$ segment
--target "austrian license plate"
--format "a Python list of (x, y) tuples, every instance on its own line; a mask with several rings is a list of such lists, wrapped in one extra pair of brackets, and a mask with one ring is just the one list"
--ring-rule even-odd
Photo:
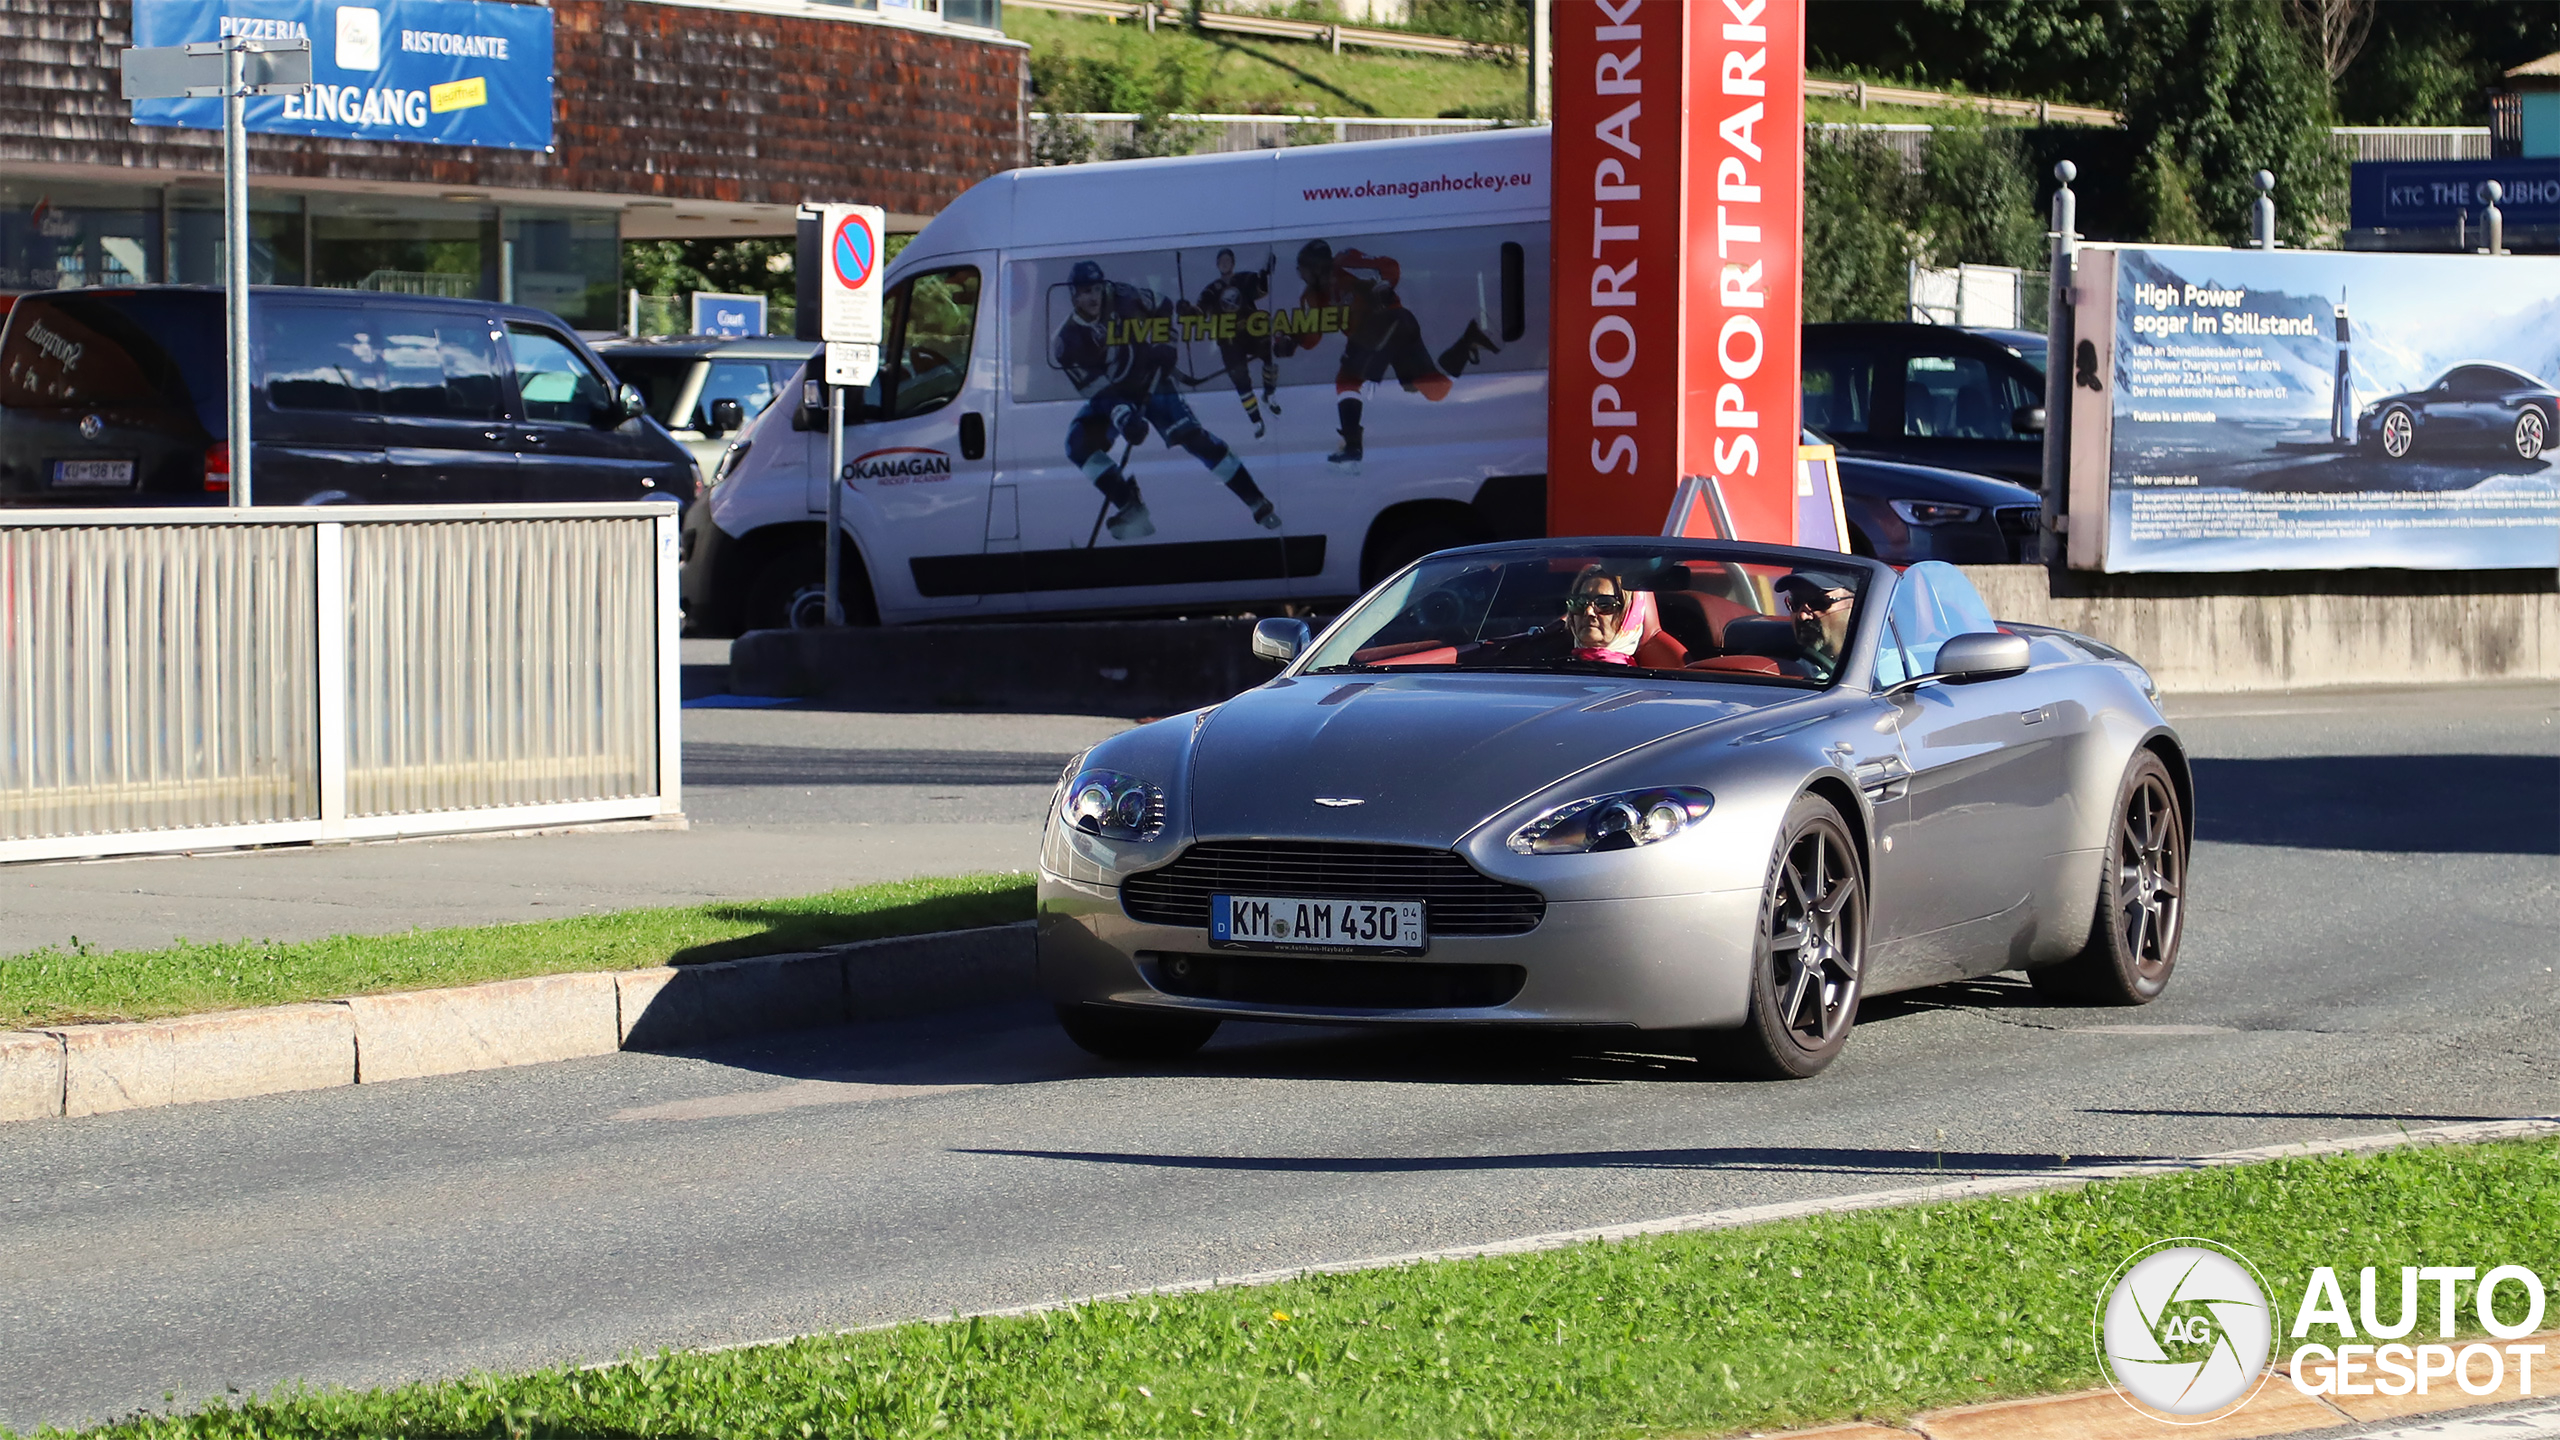
[(52, 486), (70, 488), (95, 487), (129, 487), (134, 481), (135, 463), (132, 459), (94, 460), (56, 460), (52, 462), (51, 479)]
[(1401, 955), (1421, 955), (1427, 950), (1424, 903), (1417, 900), (1357, 900), (1213, 895), (1212, 900), (1210, 943), (1223, 948)]

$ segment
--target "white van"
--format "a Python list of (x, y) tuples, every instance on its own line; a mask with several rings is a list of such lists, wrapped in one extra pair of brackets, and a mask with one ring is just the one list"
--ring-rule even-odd
[[(973, 186), (931, 223), (890, 265), (881, 378), (848, 403), (845, 586), (849, 618), (895, 623), (1011, 615), (1139, 613), (1339, 601), (1430, 549), (1544, 532), (1549, 135), (1527, 130), (1014, 171)], [(716, 636), (812, 620), (823, 566), (826, 445), (823, 408), (774, 404), (737, 436), (684, 530), (684, 593), (692, 629)]]

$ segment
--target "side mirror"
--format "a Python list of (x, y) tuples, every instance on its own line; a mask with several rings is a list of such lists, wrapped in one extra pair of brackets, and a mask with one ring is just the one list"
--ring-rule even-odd
[(1999, 632), (1974, 632), (1951, 637), (1940, 646), (1936, 662), (1936, 677), (1954, 685), (2003, 678), (2020, 673), (2030, 666), (2030, 645), (2025, 637)]
[(646, 400), (636, 386), (625, 382), (618, 387), (614, 419), (615, 424), (646, 415)]
[(1311, 629), (1305, 621), (1293, 618), (1273, 617), (1258, 621), (1251, 637), (1251, 649), (1254, 656), (1283, 664), (1292, 662), (1309, 647), (1312, 639)]
[(2047, 426), (2046, 410), (2038, 404), (2016, 408), (2012, 416), (2012, 427), (2014, 431), (2026, 434), (2042, 434)]
[(712, 402), (709, 413), (712, 429), (709, 433), (715, 435), (743, 428), (746, 420), (742, 402), (734, 398), (722, 398)]

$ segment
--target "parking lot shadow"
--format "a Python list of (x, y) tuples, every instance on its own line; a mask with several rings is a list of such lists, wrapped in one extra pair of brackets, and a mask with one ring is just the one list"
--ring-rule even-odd
[(2430, 853), (2560, 855), (2560, 757), (2507, 754), (2440, 755), (2320, 756), (2261, 759), (2199, 759), (2193, 762), (2199, 840), (2312, 849)]

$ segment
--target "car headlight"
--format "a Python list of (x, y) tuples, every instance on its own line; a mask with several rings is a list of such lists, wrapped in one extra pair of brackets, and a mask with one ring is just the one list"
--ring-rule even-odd
[(1061, 809), (1064, 821), (1083, 831), (1116, 840), (1145, 842), (1155, 840), (1164, 829), (1164, 806), (1162, 789), (1119, 771), (1091, 768), (1080, 771), (1066, 788)]
[(1896, 499), (1889, 502), (1893, 511), (1909, 524), (1926, 527), (1968, 523), (1978, 520), (1983, 512), (1981, 507), (1954, 503)]
[(1703, 820), (1714, 804), (1710, 792), (1692, 787), (1664, 787), (1586, 798), (1550, 809), (1518, 829), (1508, 840), (1509, 848), (1520, 854), (1575, 854), (1629, 849), (1667, 839)]

